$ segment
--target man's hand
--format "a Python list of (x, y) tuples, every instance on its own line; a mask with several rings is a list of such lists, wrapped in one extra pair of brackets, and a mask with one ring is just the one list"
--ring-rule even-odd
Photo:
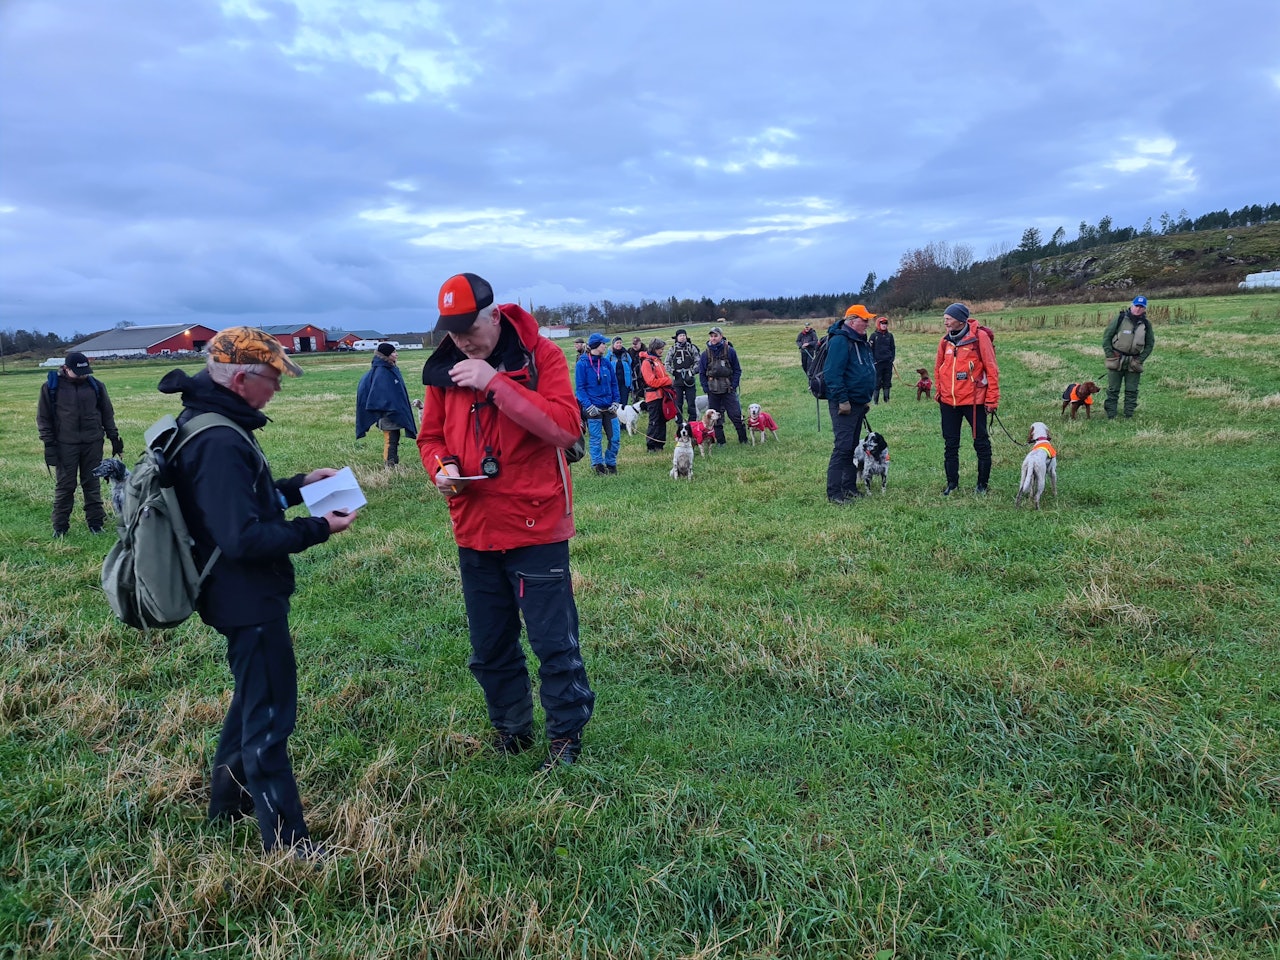
[(985, 404), (985, 408), (988, 414), (992, 414), (996, 413), (999, 405), (993, 404)]
[(120, 457), (123, 453), (124, 449), (122, 439), (118, 436), (111, 440), (112, 455), (115, 457)]
[(454, 365), (449, 371), (449, 375), (456, 386), (471, 388), (480, 391), (486, 391), (496, 372), (487, 360), (475, 359), (465, 359)]
[(329, 526), (329, 530), (331, 535), (348, 529), (354, 521), (358, 512), (334, 511), (324, 514), (323, 518)]
[(58, 465), (58, 451), (56, 442), (46, 442), (44, 445), (44, 461), (46, 465), (51, 467)]
[(598, 419), (601, 415), (601, 410), (594, 404), (587, 407), (585, 411), (585, 414), (588, 419)]
[(305, 475), (301, 485), (305, 486), (323, 479), (336, 475), (339, 471), (334, 468), (327, 467), (316, 469)]
[(617, 414), (620, 409), (620, 403), (614, 402), (608, 407), (608, 412), (612, 414)]
[(852, 407), (850, 401), (844, 401), (838, 404), (838, 414), (842, 416), (849, 415), (852, 411)]
[(452, 497), (463, 493), (471, 481), (459, 480), (459, 473), (456, 463), (447, 463), (443, 470), (437, 472), (433, 478), (437, 490), (446, 497)]

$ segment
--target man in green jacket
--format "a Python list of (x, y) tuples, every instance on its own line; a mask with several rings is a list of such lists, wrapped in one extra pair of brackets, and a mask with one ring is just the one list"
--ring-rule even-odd
[(82, 352), (70, 352), (59, 370), (51, 373), (41, 389), (37, 411), (37, 427), (45, 452), (45, 464), (55, 469), (55, 492), (51, 519), (54, 538), (67, 535), (77, 483), (82, 488), (86, 523), (91, 533), (102, 533), (105, 516), (100, 479), (91, 472), (102, 461), (104, 436), (111, 439), (113, 456), (121, 456), (123, 447), (106, 387), (92, 375), (91, 364)]
[(1130, 307), (1120, 311), (1117, 317), (1107, 327), (1103, 337), (1103, 344), (1108, 380), (1104, 409), (1108, 419), (1116, 418), (1119, 395), (1122, 382), (1124, 386), (1124, 417), (1131, 418), (1138, 403), (1139, 381), (1145, 362), (1154, 349), (1155, 339), (1151, 323), (1146, 315), (1147, 297), (1140, 295), (1134, 298)]

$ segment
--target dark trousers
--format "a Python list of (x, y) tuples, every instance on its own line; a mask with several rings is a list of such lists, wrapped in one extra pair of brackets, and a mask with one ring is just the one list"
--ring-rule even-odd
[(698, 416), (696, 407), (697, 387), (696, 381), (685, 387), (676, 382), (675, 386), (677, 415), (682, 423), (697, 420)]
[(93, 475), (92, 471), (102, 460), (103, 440), (90, 443), (69, 444), (59, 443), (57, 447), (57, 463), (55, 467), (55, 489), (51, 520), (54, 531), (66, 531), (69, 527), (77, 485), (82, 489), (86, 523), (92, 529), (101, 529), (104, 523), (105, 515), (100, 478)]
[(884, 400), (888, 403), (890, 396), (890, 389), (892, 385), (893, 361), (882, 361), (875, 364), (876, 374), (875, 402), (879, 403), (881, 391), (883, 391)]
[(399, 429), (393, 430), (384, 430), (384, 460), (387, 465), (393, 466), (399, 464), (398, 451), (401, 433)]
[(737, 432), (740, 444), (748, 442), (746, 430), (741, 411), (740, 402), (737, 393), (732, 391), (724, 394), (708, 393), (708, 400), (709, 408), (720, 412), (721, 416), (715, 427), (716, 441), (720, 444), (725, 444), (724, 422), (726, 418), (732, 422)]
[(807, 348), (800, 348), (800, 355), (803, 372), (808, 375), (813, 355), (812, 350)]
[(286, 743), (294, 728), (297, 711), (296, 665), (287, 620), (283, 617), (260, 624), (225, 631), (228, 663), (234, 678), (234, 690), (213, 762), (209, 819), (255, 814), (266, 850), (292, 846), (309, 837)]
[(831, 500), (844, 500), (856, 495), (858, 478), (853, 456), (861, 435), (861, 426), (868, 409), (866, 405), (853, 404), (850, 414), (840, 415), (838, 401), (828, 400), (833, 436), (833, 448), (827, 471), (827, 497)]
[(961, 439), (961, 424), (967, 422), (973, 437), (973, 445), (978, 461), (978, 484), (985, 485), (989, 482), (992, 459), (992, 449), (987, 427), (987, 414), (984, 405), (953, 406), (939, 404), (941, 415), (941, 426), (944, 443), (944, 467), (948, 485), (959, 485), (959, 450)]
[(468, 667), (484, 692), (490, 723), (501, 732), (521, 735), (531, 732), (533, 716), (531, 683), (520, 638), (522, 616), (529, 644), (539, 662), (540, 699), (546, 718), (546, 732), (549, 739), (578, 737), (592, 715), (595, 696), (589, 686), (578, 638), (579, 621), (571, 584), (568, 541), (501, 551), (480, 551), (459, 547), (461, 581), (469, 623), (472, 652)]
[(661, 396), (645, 403), (648, 412), (648, 425), (646, 433), (646, 450), (662, 450), (665, 444), (666, 434), (666, 420), (662, 411), (663, 402)]

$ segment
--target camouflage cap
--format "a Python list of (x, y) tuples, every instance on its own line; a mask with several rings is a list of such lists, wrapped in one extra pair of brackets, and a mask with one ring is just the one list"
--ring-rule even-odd
[(288, 356), (279, 341), (262, 329), (245, 326), (226, 328), (210, 341), (207, 350), (208, 357), (217, 363), (264, 364), (272, 367), (281, 373), (296, 377), (303, 374), (302, 368)]

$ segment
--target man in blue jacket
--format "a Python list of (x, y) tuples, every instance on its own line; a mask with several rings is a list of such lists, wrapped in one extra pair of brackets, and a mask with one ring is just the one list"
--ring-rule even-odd
[[(606, 355), (610, 347), (608, 339), (599, 332), (591, 334), (586, 343), (586, 350), (578, 358), (575, 370), (575, 392), (588, 429), (590, 458), (594, 472), (600, 475), (617, 473), (617, 459), (620, 442), (620, 425), (616, 415), (621, 404), (617, 378), (613, 364)], [(608, 451), (603, 450), (603, 442), (607, 432)]]
[(874, 317), (862, 304), (855, 304), (847, 309), (844, 319), (829, 328), (824, 374), (833, 433), (833, 449), (827, 470), (827, 498), (832, 504), (842, 504), (862, 494), (858, 488), (858, 476), (853, 457), (861, 432), (862, 422), (869, 408), (876, 382), (875, 362), (866, 335), (868, 323)]
[(410, 438), (416, 438), (416, 424), (405, 383), (398, 367), (398, 351), (393, 343), (383, 342), (378, 344), (369, 370), (358, 384), (356, 410), (356, 439), (361, 438), (375, 423), (384, 434), (384, 463), (387, 468), (393, 468), (399, 464), (398, 451), (401, 430)]
[[(290, 557), (351, 526), (355, 513), (286, 518), (285, 507), (302, 503), (301, 487), (336, 473), (328, 466), (276, 482), (261, 449), (234, 429), (213, 427), (194, 436), (171, 463), (176, 493), (192, 538), (197, 568), (203, 568), (216, 547), (222, 549), (201, 590), (197, 610), (202, 620), (226, 638), (228, 663), (234, 678), (234, 689), (213, 761), (209, 820), (256, 816), (265, 850), (290, 849), (301, 859), (323, 856), (309, 837), (287, 747), (297, 715), (296, 667), (288, 619), (295, 578)], [(251, 435), (269, 422), (262, 410), (280, 389), (283, 376), (303, 373), (273, 337), (258, 328), (232, 327), (210, 340), (206, 369), (193, 376), (177, 368), (160, 380), (159, 392), (182, 395), (181, 425), (203, 413), (220, 413)]]

